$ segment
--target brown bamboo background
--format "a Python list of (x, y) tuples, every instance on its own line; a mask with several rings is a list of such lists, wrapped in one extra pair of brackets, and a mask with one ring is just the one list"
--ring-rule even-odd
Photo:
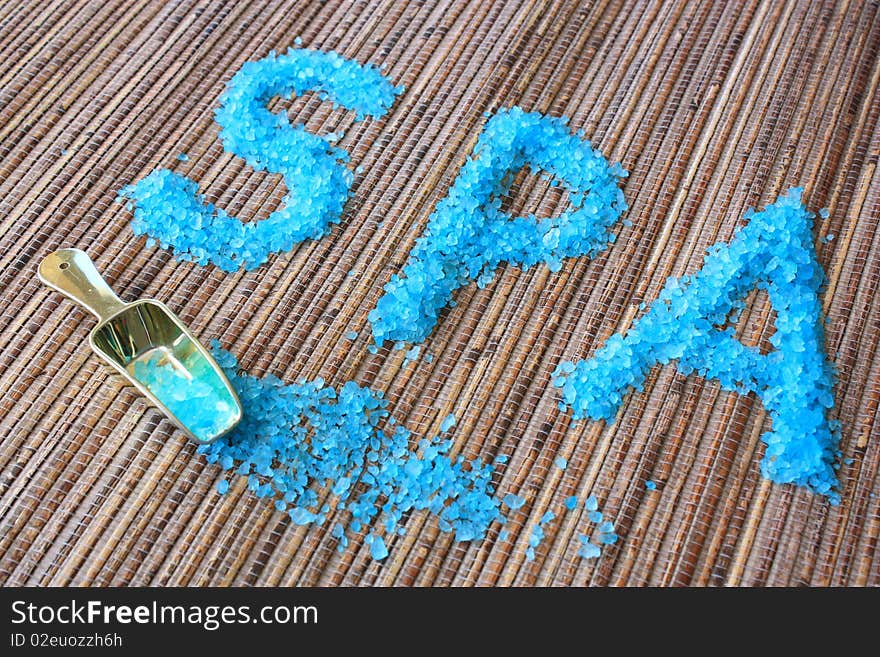
[[(880, 171), (880, 19), (877, 2), (557, 2), (552, 0), (200, 2), (16, 0), (0, 8), (0, 583), (55, 585), (354, 584), (373, 585), (876, 585), (880, 582), (878, 477), (880, 378)], [(511, 521), (511, 542), (499, 541), (497, 527), (479, 544), (454, 543), (427, 514), (409, 516), (406, 536), (389, 540), (390, 558), (373, 562), (359, 535), (342, 555), (326, 529), (297, 527), (235, 479), (227, 497), (213, 493), (221, 470), (207, 464), (172, 426), (98, 362), (86, 345), (92, 318), (37, 283), (36, 263), (61, 245), (85, 248), (123, 298), (154, 297), (166, 301), (202, 339), (219, 338), (251, 373), (355, 381), (387, 392), (394, 415), (418, 436), (432, 434), (450, 411), (460, 419), (453, 434), (457, 451), (472, 457), (511, 456), (496, 472), (500, 492), (520, 491), (529, 501)], [(587, 356), (638, 315), (638, 303), (655, 298), (667, 277), (697, 270), (707, 245), (729, 239), (747, 207), (768, 203), (791, 185), (803, 185), (811, 209), (830, 208), (815, 234), (819, 256), (827, 271), (828, 352), (838, 367), (837, 412), (843, 428), (842, 503), (838, 508), (801, 489), (770, 484), (759, 476), (760, 435), (769, 425), (760, 403), (669, 367), (654, 371), (644, 393), (630, 396), (617, 423), (567, 422), (549, 375), (560, 360)], [(513, 105), (571, 119), (602, 151), (631, 171), (624, 190), (631, 208), (617, 243), (594, 260), (569, 259), (561, 272), (504, 267), (490, 287), (464, 289), (423, 347), (435, 360), (404, 364), (402, 351), (368, 352), (367, 314), (455, 177), (491, 110)], [(244, 62), (288, 47), (299, 34), (304, 45), (379, 65), (406, 90), (385, 118), (360, 123), (311, 96), (275, 103), (314, 131), (343, 130), (353, 166), (362, 165), (342, 222), (322, 241), (307, 243), (256, 271), (231, 275), (179, 261), (132, 235), (129, 212), (114, 200), (118, 189), (163, 165), (195, 178), (211, 200), (244, 219), (266, 218), (286, 192), (279, 176), (255, 173), (221, 148), (211, 114), (225, 83)], [(590, 528), (584, 511), (559, 513), (565, 497), (593, 492), (622, 538), (593, 562), (577, 558), (578, 534)], [(512, 211), (559, 212), (564, 201), (544, 180), (521, 174), (509, 204)], [(754, 296), (738, 328), (745, 343), (767, 345), (774, 316), (762, 293)], [(523, 557), (530, 527), (548, 508), (558, 512), (532, 564)], [(570, 461), (564, 473), (552, 464), (558, 455)]]

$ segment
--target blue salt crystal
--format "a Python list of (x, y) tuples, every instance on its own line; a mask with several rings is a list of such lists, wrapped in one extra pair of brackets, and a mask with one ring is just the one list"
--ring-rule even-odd
[(561, 470), (566, 470), (568, 463), (567, 459), (563, 457), (557, 457), (554, 462), (556, 466)]
[[(589, 542), (585, 541), (578, 551), (579, 556), (584, 559), (593, 559), (598, 557), (601, 555), (601, 551), (599, 547)], [(582, 537), (585, 539), (587, 537)]]
[(614, 524), (610, 521), (607, 520), (600, 523), (598, 528), (600, 532), (605, 533), (612, 533), (614, 530)]
[(500, 532), (498, 537), (499, 541), (507, 541), (509, 538), (510, 532), (506, 529), (502, 529)]
[(655, 490), (657, 488), (657, 484), (653, 481), (648, 479), (645, 483), (646, 490), (647, 489), (651, 491)]
[(603, 521), (603, 516), (602, 512), (595, 510), (597, 511), (590, 511), (588, 514), (588, 518), (591, 522), (595, 523), (599, 523)]
[(595, 495), (590, 495), (585, 501), (585, 506), (586, 510), (591, 511), (596, 511), (598, 508), (598, 501)]
[(827, 242), (831, 242), (835, 237), (835, 235), (830, 233), (827, 235), (826, 236), (826, 240)]
[(228, 481), (224, 479), (219, 481), (216, 486), (218, 493), (222, 495), (228, 492), (230, 485)]
[(344, 335), (345, 338), (351, 341), (355, 340), (358, 336), (358, 332), (353, 330), (349, 330), (351, 331), (347, 331)]
[[(380, 394), (348, 381), (337, 391), (318, 380), (286, 385), (274, 377), (257, 378), (240, 371), (236, 359), (213, 342), (213, 353), (242, 400), (244, 411), (241, 423), (229, 434), (197, 449), (208, 460), (230, 466), (225, 469), (248, 477), (249, 487), (262, 497), (275, 497), (279, 510), (282, 504), (296, 525), (323, 524), (330, 507), (313, 488), (326, 485), (337, 500), (337, 507), (351, 510), (350, 530), (358, 533), (365, 522), (370, 524), (382, 509), (387, 527), (393, 528), (406, 512), (424, 510), (438, 515), (442, 531), (454, 532), (458, 540), (482, 540), (491, 524), (501, 518), (500, 505), (492, 487), (493, 469), (489, 464), (448, 456), (452, 441), (421, 441), (419, 451), (410, 446), (411, 434), (404, 426), (389, 423), (382, 429), (383, 421), (388, 419), (387, 402)], [(267, 482), (261, 482), (258, 474), (272, 473)], [(228, 489), (228, 482), (217, 487), (222, 492)]]
[(506, 506), (512, 510), (516, 510), (522, 507), (525, 503), (525, 499), (513, 493), (509, 493), (504, 496), (503, 501)]
[(617, 542), (619, 538), (617, 534), (613, 533), (610, 533), (601, 535), (601, 541), (606, 544), (613, 544)]
[(568, 510), (574, 510), (576, 507), (579, 499), (575, 496), (570, 496), (565, 500), (565, 505)]
[(417, 345), (407, 350), (405, 355), (404, 362), (407, 363), (417, 360), (420, 353), (421, 347)]
[(525, 552), (527, 561), (532, 562), (535, 560), (535, 552), (534, 547), (530, 546), (528, 546)]
[(451, 413), (445, 417), (440, 426), (440, 431), (445, 432), (449, 430), (456, 425), (456, 418), (454, 414)]
[(296, 36), (294, 39), (294, 44), (297, 45), (301, 45), (303, 42), (302, 38), (300, 36)]
[[(386, 340), (420, 342), (430, 334), (443, 308), (451, 305), (454, 291), (472, 281), (485, 288), (503, 261), (525, 268), (543, 262), (558, 270), (564, 258), (599, 253), (609, 242), (609, 229), (627, 207), (618, 182), (627, 174), (619, 165), (612, 165), (585, 140), (571, 134), (564, 120), (512, 108), (501, 110), (489, 120), (479, 138), (472, 157), (467, 160), (446, 197), (437, 206), (422, 237), (418, 239), (400, 275), (394, 275), (384, 287), (385, 292), (369, 315), (375, 342), (380, 345)], [(539, 219), (533, 215), (513, 218), (501, 209), (501, 197), (509, 193), (515, 172), (527, 166), (551, 174), (562, 181), (568, 189), (571, 207), (557, 217)]]
[(424, 359), (426, 363), (430, 364), (433, 362), (434, 358), (433, 354), (429, 353), (427, 353)]
[(181, 152), (183, 153), (178, 154), (177, 156), (177, 160), (185, 162), (189, 160), (189, 156), (185, 153)]
[(165, 169), (157, 169), (140, 181), (121, 190), (120, 199), (132, 199), (134, 210), (133, 231), (138, 235), (145, 234), (165, 248), (173, 248), (177, 257), (204, 265), (211, 263), (224, 270), (253, 269), (265, 263), (271, 253), (288, 251), (306, 239), (320, 238), (340, 219), (353, 177), (341, 162), (348, 161), (348, 153), (331, 145), (326, 138), (309, 133), (302, 125), (292, 125), (285, 112), (271, 113), (266, 104), (275, 96), (301, 95), (310, 90), (337, 104), (356, 111), (359, 121), (364, 115), (383, 116), (402, 89), (393, 86), (376, 68), (345, 59), (335, 53), (301, 49), (278, 55), (274, 53), (257, 62), (246, 62), (229, 82), (215, 114), (225, 150), (243, 158), (252, 169), (282, 174), (288, 189), (282, 207), (260, 222), (245, 222), (206, 202), (195, 182)]
[(506, 464), (509, 460), (510, 457), (507, 455), (499, 455), (494, 459), (494, 463), (499, 465)]
[[(762, 475), (776, 483), (792, 483), (827, 496), (833, 505), (840, 501), (834, 464), (839, 455), (839, 426), (828, 418), (834, 403), (834, 371), (824, 351), (824, 329), (819, 294), (826, 280), (812, 241), (813, 216), (802, 206), (800, 189), (793, 189), (762, 211), (749, 214), (749, 223), (737, 232), (730, 244), (717, 243), (709, 249), (702, 268), (695, 275), (668, 279), (658, 298), (624, 335), (615, 333), (590, 360), (558, 367), (554, 374), (554, 384), (562, 388), (563, 403), (573, 409), (573, 417), (612, 421), (629, 390), (641, 390), (649, 370), (655, 365), (674, 362), (682, 375), (693, 373), (719, 382), (723, 389), (744, 394), (752, 391), (761, 399), (772, 420), (772, 429), (760, 437), (767, 446), (761, 464)], [(766, 290), (776, 314), (775, 331), (769, 342), (775, 349), (765, 356), (757, 347), (745, 347), (730, 330), (717, 329), (742, 307), (742, 299), (754, 288)]]
[(555, 519), (555, 514), (551, 511), (547, 510), (543, 515), (540, 521), (541, 524), (545, 524)]
[(306, 509), (300, 508), (293, 508), (288, 511), (288, 513), (293, 522), (298, 525), (307, 525), (312, 523), (314, 519), (314, 515)]

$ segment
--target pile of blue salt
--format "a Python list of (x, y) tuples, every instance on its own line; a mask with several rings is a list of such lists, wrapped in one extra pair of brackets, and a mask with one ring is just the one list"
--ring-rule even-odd
[[(430, 334), (442, 309), (451, 303), (454, 290), (475, 280), (481, 288), (490, 282), (502, 261), (526, 268), (544, 261), (552, 271), (560, 270), (563, 258), (595, 254), (615, 239), (610, 230), (626, 207), (619, 181), (627, 174), (618, 164), (612, 165), (579, 134), (571, 134), (565, 120), (527, 112), (515, 106), (491, 116), (479, 138), (472, 157), (464, 164), (447, 197), (442, 200), (430, 217), (424, 235), (418, 239), (400, 276), (394, 274), (369, 317), (375, 342), (380, 345), (386, 340), (420, 342)], [(556, 217), (541, 218), (531, 215), (514, 218), (502, 210), (502, 199), (510, 190), (516, 171), (528, 166), (540, 170), (566, 186), (571, 207)]]
[[(794, 189), (761, 212), (747, 214), (748, 224), (737, 232), (730, 244), (718, 243), (711, 247), (700, 271), (691, 276), (669, 279), (658, 298), (625, 335), (615, 334), (588, 361), (561, 363), (554, 374), (554, 384), (562, 388), (564, 402), (559, 406), (573, 409), (573, 417), (612, 420), (629, 389), (641, 389), (649, 371), (654, 365), (674, 362), (682, 375), (695, 374), (718, 381), (725, 390), (759, 395), (772, 420), (772, 429), (761, 437), (767, 446), (761, 465), (763, 475), (776, 483), (794, 483), (829, 497), (831, 503), (839, 503), (835, 470), (840, 430), (828, 415), (833, 406), (833, 370), (824, 352), (824, 330), (819, 296), (825, 275), (817, 260), (812, 236), (813, 216), (802, 206), (800, 189)], [(757, 347), (747, 347), (735, 337), (734, 328), (717, 328), (736, 321), (748, 292), (755, 287), (765, 290), (776, 313), (775, 332), (769, 340), (774, 350), (763, 356)]]
[[(274, 376), (258, 378), (239, 372), (235, 357), (213, 344), (214, 355), (238, 393), (245, 411), (241, 424), (229, 434), (199, 449), (208, 461), (248, 478), (248, 486), (257, 496), (274, 499), (276, 508), (287, 512), (296, 525), (323, 524), (333, 508), (348, 513), (348, 522), (332, 529), (341, 551), (347, 544), (346, 531), (358, 532), (380, 518), (386, 534), (395, 534), (404, 515), (411, 511), (427, 510), (438, 516), (441, 531), (453, 532), (457, 541), (481, 540), (492, 522), (502, 519), (492, 483), (493, 468), (489, 464), (450, 455), (451, 441), (437, 437), (410, 444), (410, 432), (390, 418), (383, 395), (349, 382), (337, 390), (317, 380), (286, 385)], [(369, 539), (373, 556), (387, 553), (385, 541), (377, 535)], [(224, 493), (230, 486), (223, 480), (217, 490)]]
[(296, 49), (279, 56), (273, 52), (257, 62), (246, 62), (230, 81), (215, 114), (225, 150), (243, 158), (254, 170), (283, 174), (288, 191), (281, 207), (264, 220), (246, 223), (210, 203), (198, 194), (197, 183), (167, 169), (159, 169), (121, 191), (120, 197), (131, 199), (134, 213), (133, 229), (136, 234), (146, 234), (150, 245), (157, 242), (164, 248), (173, 248), (178, 258), (204, 264), (211, 263), (227, 271), (256, 268), (267, 261), (269, 254), (289, 251), (305, 239), (323, 237), (333, 223), (339, 223), (354, 175), (342, 163), (349, 161), (347, 152), (330, 144), (331, 136), (324, 137), (310, 133), (301, 125), (292, 125), (285, 112), (274, 114), (266, 106), (273, 97), (316, 91), (325, 99), (356, 112), (359, 120), (366, 114), (377, 117), (385, 114), (402, 89), (394, 86), (374, 67), (362, 65), (331, 52)]

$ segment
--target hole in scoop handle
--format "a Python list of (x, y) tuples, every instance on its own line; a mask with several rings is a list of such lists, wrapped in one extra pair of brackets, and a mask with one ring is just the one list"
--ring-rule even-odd
[(103, 279), (86, 253), (78, 249), (61, 249), (46, 256), (39, 265), (38, 276), (42, 282), (89, 310), (102, 321), (124, 309), (125, 305), (115, 294)]

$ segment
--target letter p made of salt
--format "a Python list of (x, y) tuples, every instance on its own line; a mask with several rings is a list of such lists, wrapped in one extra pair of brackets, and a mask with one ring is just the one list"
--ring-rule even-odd
[[(449, 192), (430, 217), (424, 234), (417, 240), (400, 275), (393, 276), (369, 317), (375, 342), (380, 346), (385, 340), (421, 342), (431, 333), (443, 308), (450, 304), (455, 290), (474, 281), (483, 288), (503, 261), (526, 268), (544, 261), (553, 272), (561, 269), (563, 258), (595, 254), (606, 248), (615, 237), (609, 230), (627, 207), (619, 183), (627, 174), (619, 164), (612, 165), (580, 135), (572, 135), (565, 120), (514, 108), (501, 110), (489, 119), (470, 158), (466, 161)], [(514, 217), (502, 210), (502, 198), (509, 193), (516, 173), (527, 166), (553, 177), (552, 186), (560, 182), (568, 189), (570, 206), (557, 217), (539, 218), (533, 215)]]

